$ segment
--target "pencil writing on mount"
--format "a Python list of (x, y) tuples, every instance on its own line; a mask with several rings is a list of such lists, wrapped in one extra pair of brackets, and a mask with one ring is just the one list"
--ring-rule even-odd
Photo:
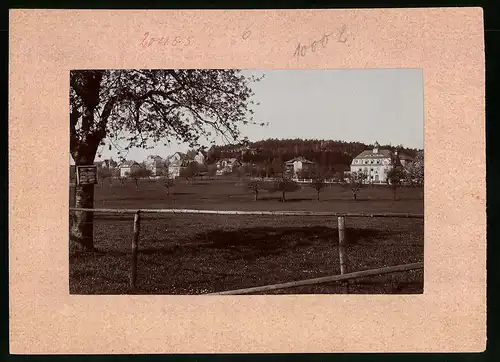
[(326, 48), (328, 44), (330, 39), (335, 39), (339, 43), (346, 43), (348, 39), (347, 34), (347, 26), (343, 25), (341, 28), (330, 33), (325, 33), (321, 38), (317, 39), (310, 43), (306, 45), (300, 43), (297, 45), (293, 54), (293, 57), (298, 57), (296, 58), (304, 57), (310, 52), (315, 52), (320, 49)]

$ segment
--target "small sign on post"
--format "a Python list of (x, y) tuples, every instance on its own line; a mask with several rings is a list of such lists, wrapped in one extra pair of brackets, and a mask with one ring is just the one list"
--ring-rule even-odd
[(96, 184), (98, 183), (97, 174), (97, 166), (95, 165), (86, 165), (82, 166), (76, 166), (76, 175), (77, 185), (87, 185)]

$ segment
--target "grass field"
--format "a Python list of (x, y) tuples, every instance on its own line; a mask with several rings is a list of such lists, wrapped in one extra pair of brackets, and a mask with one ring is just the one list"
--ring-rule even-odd
[[(288, 216), (240, 216), (146, 214), (142, 215), (136, 294), (198, 294), (278, 283), (330, 275), (339, 274), (337, 219), (333, 218), (306, 216), (302, 217)], [(320, 202), (316, 201), (316, 191), (308, 186), (287, 195), (287, 203), (281, 202), (279, 193), (261, 192), (259, 201), (254, 201), (252, 193), (236, 186), (237, 180), (195, 181), (189, 184), (184, 181), (178, 181), (168, 196), (160, 180), (142, 182), (138, 192), (132, 182), (121, 186), (116, 180), (111, 188), (105, 183), (103, 188), (96, 186), (95, 208), (181, 208), (223, 210), (284, 210), (288, 211), (379, 212), (423, 213), (423, 190), (416, 188), (398, 188), (398, 200), (393, 200), (392, 191), (386, 187), (366, 187), (359, 192), (357, 201), (353, 201), (351, 191), (336, 184), (322, 191)], [(131, 215), (95, 214), (94, 237), (99, 253), (71, 252), (70, 257), (70, 293), (75, 294), (129, 294), (128, 277), (130, 269), (130, 248), (133, 224)], [(346, 218), (347, 271), (354, 271), (423, 261), (424, 244), (423, 219), (363, 218)], [(418, 270), (350, 281), (349, 293), (387, 293), (410, 294), (423, 292), (423, 270)], [(341, 286), (338, 282), (314, 286), (300, 287), (270, 292), (274, 294), (341, 293)]]

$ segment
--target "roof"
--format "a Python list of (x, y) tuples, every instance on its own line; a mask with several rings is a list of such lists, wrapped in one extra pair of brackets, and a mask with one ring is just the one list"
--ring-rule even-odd
[(398, 157), (402, 160), (413, 160), (413, 157), (407, 154), (403, 153), (398, 153)]
[(130, 167), (135, 164), (138, 165), (139, 165), (136, 161), (132, 161), (128, 160), (129, 161), (125, 161), (118, 167), (122, 168), (126, 167)]
[(182, 152), (175, 152), (174, 154), (168, 157), (169, 160), (176, 156), (177, 155), (179, 155), (181, 159), (185, 158), (186, 156), (186, 154)]
[(287, 164), (296, 162), (300, 162), (308, 164), (313, 164), (314, 162), (308, 160), (303, 157), (297, 157), (293, 159), (285, 162)]
[(158, 155), (150, 155), (145, 159), (149, 160), (153, 160), (162, 159), (162, 157)]
[(373, 150), (366, 150), (362, 152), (357, 156), (353, 159), (372, 159), (387, 158), (391, 158), (393, 153), (389, 150), (379, 149), (377, 153), (374, 153)]

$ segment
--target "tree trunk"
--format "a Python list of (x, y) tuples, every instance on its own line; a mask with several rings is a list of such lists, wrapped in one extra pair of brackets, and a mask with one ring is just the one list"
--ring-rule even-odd
[(320, 199), (320, 192), (321, 191), (317, 190), (317, 200), (319, 203)]
[(140, 191), (139, 190), (139, 188), (138, 179), (135, 180), (136, 188), (136, 192)]
[(167, 194), (169, 197), (170, 193), (170, 189), (171, 188), (167, 187)]
[(396, 200), (397, 196), (396, 198), (396, 187), (393, 187), (393, 200)]
[(282, 192), (282, 201), (285, 202), (286, 202), (285, 193), (284, 189)]
[(353, 199), (356, 200), (357, 200), (357, 196), (356, 192), (353, 192)]
[(255, 201), (259, 200), (258, 199), (258, 190), (255, 190)]
[[(90, 251), (94, 251), (93, 238), (93, 212), (74, 212), (70, 226), (70, 240), (74, 241), (78, 248)], [(75, 206), (77, 208), (94, 208), (94, 185), (76, 185)]]

